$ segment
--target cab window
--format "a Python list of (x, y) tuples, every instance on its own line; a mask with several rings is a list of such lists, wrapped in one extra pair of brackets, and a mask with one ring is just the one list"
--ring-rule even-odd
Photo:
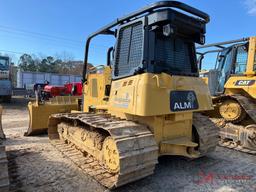
[(248, 57), (248, 45), (242, 45), (244, 46), (239, 46), (237, 49), (237, 53), (235, 63), (235, 74), (244, 74), (242, 73), (246, 72), (247, 61)]

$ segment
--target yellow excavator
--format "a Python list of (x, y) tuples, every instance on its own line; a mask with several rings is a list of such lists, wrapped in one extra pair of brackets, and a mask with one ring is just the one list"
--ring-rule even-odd
[[(200, 114), (200, 112), (213, 109), (211, 97), (208, 87), (200, 77), (196, 60), (195, 43), (204, 44), (206, 23), (209, 23), (209, 16), (203, 12), (186, 4), (174, 1), (160, 1), (116, 20), (95, 32), (88, 37), (85, 48), (85, 56), (83, 76), (83, 94), (82, 111), (50, 115), (48, 127), (48, 133), (51, 143), (86, 173), (108, 188), (115, 188), (153, 174), (159, 156), (168, 155), (177, 155), (195, 159), (214, 151), (218, 141), (218, 129), (209, 118)], [(88, 57), (90, 43), (93, 38), (100, 35), (112, 35), (116, 40), (115, 47), (109, 47), (107, 65), (101, 66), (94, 71), (87, 71)]]
[(2, 113), (3, 109), (1, 105), (0, 106), (0, 191), (3, 192), (8, 192), (9, 190), (9, 180), (8, 167), (7, 154), (6, 156), (5, 145), (3, 144), (3, 140), (5, 139), (5, 136), (2, 127)]
[(236, 40), (211, 44), (197, 47), (198, 60), (199, 68), (210, 67), (210, 70), (201, 71), (201, 76), (209, 86), (215, 108), (214, 112), (210, 113), (212, 117), (216, 117), (220, 116), (225, 121), (215, 121), (222, 127), (220, 130), (220, 139), (221, 137), (220, 145), (238, 150), (249, 153), (256, 154), (256, 37), (249, 37)]

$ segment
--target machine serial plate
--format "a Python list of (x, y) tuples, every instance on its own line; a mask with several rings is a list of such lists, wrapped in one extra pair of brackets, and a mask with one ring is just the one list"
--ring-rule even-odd
[(172, 91), (170, 94), (170, 107), (171, 111), (182, 111), (198, 109), (198, 103), (196, 95), (194, 91)]

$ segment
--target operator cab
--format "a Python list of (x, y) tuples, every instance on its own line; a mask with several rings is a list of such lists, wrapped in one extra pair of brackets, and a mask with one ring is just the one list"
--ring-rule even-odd
[(3, 71), (8, 71), (9, 69), (9, 57), (1, 56), (0, 57), (0, 70)]
[(219, 85), (217, 88), (217, 93), (223, 93), (224, 91), (224, 87), (225, 83), (231, 75), (243, 75), (246, 71), (247, 62), (248, 54), (248, 42), (244, 44), (235, 45), (224, 49), (220, 54), (219, 58), (217, 58), (218, 60), (218, 66), (217, 71), (219, 71), (219, 77), (218, 81)]
[(83, 71), (84, 82), (87, 82), (87, 68), (89, 47), (91, 39), (99, 35), (114, 35), (116, 39), (116, 43), (114, 47), (109, 49), (108, 54), (107, 65), (112, 67), (112, 80), (119, 79), (143, 73), (152, 73), (156, 74), (165, 73), (172, 75), (191, 76), (199, 77), (199, 74), (196, 59), (195, 43), (201, 44), (201, 45), (205, 43), (205, 36), (206, 31), (205, 26), (209, 21), (209, 17), (207, 14), (185, 4), (174, 1), (163, 1), (150, 6), (122, 18), (120, 18), (106, 26), (89, 36), (86, 43), (84, 73)]
[[(206, 57), (212, 53), (216, 53), (215, 60), (215, 67), (206, 72), (200, 72), (201, 77), (208, 77), (208, 83), (210, 91), (213, 96), (219, 95), (224, 93), (224, 88), (225, 84), (229, 78), (229, 77), (234, 75), (237, 76), (243, 76), (245, 73), (247, 68), (248, 54), (249, 44), (248, 39), (243, 39), (241, 40), (237, 40), (229, 42), (226, 42), (199, 47), (199, 49), (204, 48), (208, 50), (202, 53), (197, 52), (198, 56), (198, 65), (200, 69), (208, 63), (205, 62), (211, 62), (215, 59)], [(226, 44), (230, 46), (225, 47)], [(256, 71), (256, 67), (254, 70)]]
[(133, 21), (120, 25), (117, 35), (117, 42), (115, 52), (113, 76), (113, 79), (117, 79), (142, 73), (151, 73), (158, 74), (163, 72), (172, 75), (198, 76), (198, 69), (196, 63), (195, 43), (204, 44), (205, 25), (205, 21), (183, 14), (172, 9), (165, 9), (161, 10), (158, 10), (145, 16), (133, 20)]
[[(92, 34), (87, 38), (85, 50), (85, 56), (83, 72), (83, 83), (86, 88), (85, 95), (92, 97), (83, 103), (90, 103), (94, 108), (94, 105), (106, 105), (112, 90), (118, 86), (114, 87), (115, 82), (121, 81), (140, 74), (159, 74), (164, 73), (170, 76), (181, 76), (198, 77), (199, 73), (196, 61), (195, 43), (203, 45), (205, 41), (206, 25), (209, 21), (209, 15), (197, 9), (176, 1), (161, 1), (123, 17), (119, 18)], [(88, 70), (88, 64), (89, 50), (92, 39), (100, 35), (112, 35), (115, 39), (115, 45), (110, 47), (107, 52), (107, 65), (101, 70), (98, 68), (94, 70)], [(105, 92), (105, 95), (99, 96), (98, 92)], [(103, 98), (104, 102), (99, 102), (99, 98)], [(101, 76), (99, 75), (99, 71), (102, 71)], [(85, 110), (88, 110), (86, 105)]]

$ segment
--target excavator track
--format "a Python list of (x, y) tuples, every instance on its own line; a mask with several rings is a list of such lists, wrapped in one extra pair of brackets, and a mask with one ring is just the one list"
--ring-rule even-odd
[(218, 128), (208, 117), (198, 113), (195, 113), (193, 116), (193, 125), (196, 129), (199, 136), (199, 151), (201, 154), (201, 156), (203, 156), (209, 153), (214, 151), (218, 143)]
[[(107, 114), (78, 113), (80, 114), (58, 114), (50, 116), (48, 133), (51, 142), (63, 155), (68, 157), (72, 161), (86, 174), (91, 176), (101, 184), (110, 189), (138, 180), (147, 176), (153, 174), (158, 157), (158, 148), (155, 142), (153, 134), (148, 130), (147, 126), (130, 121), (119, 119)], [(113, 140), (116, 145), (116, 149), (118, 150), (119, 164), (118, 170), (110, 169), (106, 166), (105, 162), (101, 161), (93, 151), (100, 152), (104, 147), (105, 140)], [(93, 139), (94, 145), (96, 149), (91, 151), (91, 148), (84, 146), (81, 142), (74, 139), (74, 137), (69, 136), (69, 133), (76, 135), (78, 134), (82, 141), (87, 142), (91, 136)], [(110, 164), (116, 166), (110, 158)], [(116, 156), (112, 149), (112, 155)]]

